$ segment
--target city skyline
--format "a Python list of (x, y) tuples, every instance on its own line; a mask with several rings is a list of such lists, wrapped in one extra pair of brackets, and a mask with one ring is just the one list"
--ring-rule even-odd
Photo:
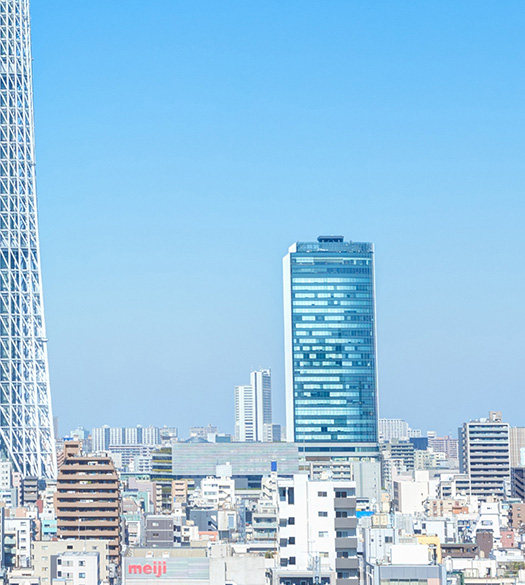
[[(103, 424), (183, 424), (174, 412), (200, 410), (196, 424), (211, 422), (232, 432), (233, 388), (250, 367), (262, 364), (273, 369), (275, 421), (284, 420), (284, 380), (280, 259), (292, 241), (313, 239), (320, 233), (346, 233), (357, 241), (375, 241), (376, 255), (380, 416), (406, 418), (418, 427), (433, 428), (440, 419), (440, 435), (455, 430), (461, 421), (497, 408), (521, 423), (511, 404), (523, 381), (518, 347), (525, 318), (520, 303), (525, 277), (516, 256), (522, 248), (523, 180), (519, 155), (523, 147), (521, 79), (512, 73), (522, 57), (519, 4), (441, 5), (433, 13), (430, 27), (426, 10), (412, 6), (302, 6), (297, 23), (298, 2), (278, 7), (280, 21), (254, 6), (221, 11), (161, 2), (148, 9), (130, 2), (122, 26), (122, 10), (98, 1), (69, 10), (58, 1), (32, 3), (41, 233), (51, 373), (55, 407), (63, 428)], [(426, 393), (442, 396), (431, 418), (423, 407)], [(157, 404), (173, 404), (173, 413), (158, 421)], [(112, 414), (100, 422), (94, 404), (101, 401)], [(457, 408), (453, 415), (444, 408), (452, 400)], [(469, 411), (474, 396), (480, 411)], [(213, 281), (212, 303), (206, 292)]]

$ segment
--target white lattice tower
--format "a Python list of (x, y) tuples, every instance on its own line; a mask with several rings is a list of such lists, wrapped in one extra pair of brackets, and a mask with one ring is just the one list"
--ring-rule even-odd
[(51, 478), (56, 476), (56, 459), (50, 395), (42, 293), (35, 185), (33, 103), (29, 0), (0, 0), (0, 451), (13, 462), (14, 468), (24, 476)]

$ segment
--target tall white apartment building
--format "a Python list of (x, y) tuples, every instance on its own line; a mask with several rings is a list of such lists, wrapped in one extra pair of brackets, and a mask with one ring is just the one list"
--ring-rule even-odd
[(489, 413), (489, 418), (472, 421), (464, 424), (459, 430), (460, 458), (460, 472), (468, 475), (470, 494), (483, 497), (496, 496), (503, 497), (510, 484), (510, 428), (508, 423), (501, 422), (501, 412), (493, 411)]
[(162, 444), (161, 437), (161, 430), (157, 427), (142, 427), (142, 444), (146, 445), (155, 446)]
[(266, 440), (265, 425), (270, 425), (272, 421), (271, 404), (271, 373), (269, 369), (264, 369), (257, 371), (252, 371), (250, 375), (250, 385), (235, 387), (235, 439), (242, 442), (251, 441), (256, 441), (261, 442)]
[(409, 436), (409, 426), (407, 422), (401, 419), (379, 419), (379, 437), (380, 441), (387, 442), (393, 439), (407, 439)]
[(156, 427), (141, 427), (140, 425), (135, 427), (113, 427), (105, 426), (92, 429), (92, 451), (96, 452), (112, 450), (116, 447), (145, 445), (148, 446), (156, 446), (161, 444), (160, 428)]
[(98, 452), (105, 451), (109, 448), (110, 442), (110, 429), (107, 425), (99, 428), (94, 428), (92, 431), (92, 448), (93, 452)]
[(122, 435), (123, 441), (120, 443), (116, 443), (112, 441), (112, 444), (123, 444), (127, 445), (134, 444), (132, 445), (138, 444), (142, 441), (139, 440), (139, 435), (141, 435), (142, 427), (128, 427), (123, 429)]
[(281, 581), (285, 571), (312, 571), (316, 566), (321, 576), (334, 575), (336, 585), (357, 585), (359, 581), (358, 574), (357, 542), (356, 533), (357, 522), (356, 513), (356, 483), (344, 480), (310, 480), (307, 475), (297, 475), (290, 478), (277, 478), (279, 529), (278, 528)]
[(126, 434), (124, 429), (119, 427), (112, 427), (109, 432), (110, 436), (109, 441), (110, 445), (123, 445), (125, 437)]

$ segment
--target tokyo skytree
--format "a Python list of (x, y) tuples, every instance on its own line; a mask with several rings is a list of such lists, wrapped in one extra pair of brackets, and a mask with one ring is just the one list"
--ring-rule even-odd
[(0, 0), (0, 455), (11, 460), (14, 470), (20, 472), (23, 477), (52, 478), (56, 476), (56, 458), (50, 394), (42, 291), (35, 183), (35, 169), (32, 74), (29, 0)]

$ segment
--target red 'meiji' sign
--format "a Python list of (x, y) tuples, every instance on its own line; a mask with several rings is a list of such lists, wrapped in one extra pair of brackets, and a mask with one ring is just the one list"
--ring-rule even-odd
[[(123, 585), (151, 585), (155, 584), (176, 585), (209, 585), (209, 559), (205, 557), (190, 557), (176, 555), (164, 558), (144, 557), (124, 557), (122, 574), (123, 580)], [(188, 551), (181, 551), (187, 554)]]
[(166, 574), (167, 570), (166, 561), (162, 561), (154, 561), (151, 563), (139, 563), (133, 564), (129, 563), (127, 567), (127, 573), (131, 575), (131, 574), (140, 575), (151, 575), (157, 577)]

